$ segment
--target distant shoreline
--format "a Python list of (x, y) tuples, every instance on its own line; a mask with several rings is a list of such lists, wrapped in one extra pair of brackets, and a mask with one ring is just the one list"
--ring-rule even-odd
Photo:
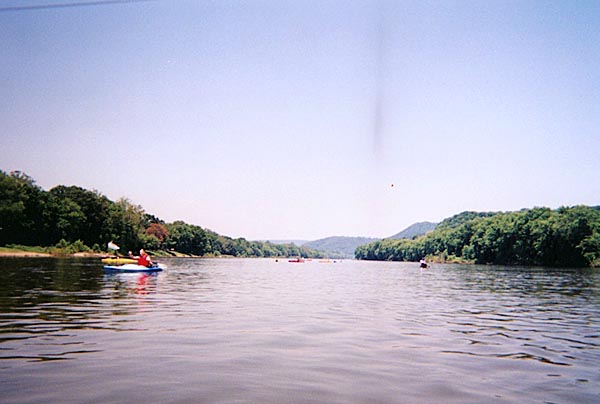
[(95, 253), (81, 252), (70, 254), (55, 254), (39, 252), (35, 252), (18, 250), (12, 251), (0, 251), (0, 257), (22, 257), (33, 258), (40, 257), (38, 258), (53, 257), (81, 257), (104, 258), (110, 255), (99, 253)]
[[(80, 252), (67, 254), (61, 253), (54, 253), (22, 250), (4, 247), (0, 247), (0, 258), (100, 258), (115, 258), (114, 254), (110, 254), (109, 252)], [(233, 256), (225, 255), (216, 256), (212, 255), (199, 256), (186, 254), (172, 251), (173, 252), (166, 253), (163, 251), (148, 251), (152, 257), (159, 259), (162, 258), (234, 258)], [(119, 258), (129, 258), (126, 256), (120, 255)], [(44, 247), (32, 247), (41, 249)]]
[(51, 257), (54, 255), (47, 253), (38, 253), (34, 252), (18, 251), (11, 252), (5, 251), (0, 251), (0, 257)]

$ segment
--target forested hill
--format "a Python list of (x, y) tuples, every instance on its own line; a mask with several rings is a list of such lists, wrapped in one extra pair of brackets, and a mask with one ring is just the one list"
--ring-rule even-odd
[(395, 239), (411, 239), (417, 236), (423, 235), (436, 228), (437, 223), (427, 222), (420, 222), (412, 225), (408, 227), (402, 231), (388, 238)]
[(321, 258), (323, 253), (291, 244), (279, 245), (267, 242), (252, 242), (241, 238), (235, 239), (180, 221), (168, 223), (144, 211), (142, 207), (124, 198), (114, 202), (96, 191), (91, 191), (75, 186), (58, 186), (46, 191), (37, 186), (32, 178), (21, 172), (16, 171), (8, 174), (0, 170), (0, 247), (12, 244), (34, 246), (76, 245), (79, 251), (105, 251), (107, 242), (112, 240), (126, 251), (144, 248), (155, 251), (173, 251), (201, 256), (206, 255), (227, 255), (244, 257), (299, 256)]
[(414, 240), (399, 240), (385, 239), (358, 248), (355, 255), (357, 259), (408, 261), (417, 261), (426, 256), (429, 260), (470, 262), (485, 264), (565, 266), (577, 267), (593, 265), (600, 266), (600, 207), (574, 206), (556, 209), (542, 208), (525, 209), (517, 212), (478, 213), (474, 212), (465, 212), (447, 219), (440, 223), (435, 230)]
[(357, 247), (378, 240), (377, 238), (355, 237), (350, 237), (335, 236), (308, 242), (306, 242), (303, 246), (313, 249), (326, 252), (333, 258), (349, 258), (354, 257), (354, 254)]

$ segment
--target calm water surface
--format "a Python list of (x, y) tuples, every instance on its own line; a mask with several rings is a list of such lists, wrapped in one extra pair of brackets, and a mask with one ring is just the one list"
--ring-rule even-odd
[(97, 259), (0, 259), (0, 401), (4, 403), (54, 402), (253, 403), (589, 403), (600, 402), (600, 272), (593, 269), (557, 269), (435, 265), (425, 271), (414, 264), (346, 261), (339, 263), (308, 262), (301, 264), (254, 259), (167, 259), (168, 270), (158, 274), (105, 274)]

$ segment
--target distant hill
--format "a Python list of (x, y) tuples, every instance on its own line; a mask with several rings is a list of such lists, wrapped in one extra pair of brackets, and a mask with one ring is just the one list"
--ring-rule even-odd
[(412, 225), (408, 227), (402, 231), (388, 238), (391, 239), (412, 239), (413, 237), (423, 235), (435, 229), (438, 224), (430, 222), (420, 222)]
[(302, 246), (308, 248), (325, 252), (331, 255), (336, 255), (342, 257), (353, 258), (355, 251), (358, 246), (380, 240), (375, 238), (359, 237), (352, 237), (334, 236), (309, 242), (307, 242)]
[(273, 244), (293, 244), (297, 246), (301, 246), (308, 242), (308, 240), (258, 240), (264, 242), (266, 241), (269, 242)]

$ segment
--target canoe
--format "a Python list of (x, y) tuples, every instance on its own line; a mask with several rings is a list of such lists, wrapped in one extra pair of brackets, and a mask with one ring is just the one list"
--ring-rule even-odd
[(151, 267), (147, 267), (135, 264), (125, 264), (123, 265), (105, 265), (104, 268), (106, 271), (115, 272), (158, 272), (163, 270), (163, 267), (159, 265), (155, 265)]
[(133, 264), (137, 263), (137, 260), (129, 258), (116, 258), (112, 257), (114, 258), (105, 258), (100, 261), (104, 264), (113, 265), (131, 264)]

